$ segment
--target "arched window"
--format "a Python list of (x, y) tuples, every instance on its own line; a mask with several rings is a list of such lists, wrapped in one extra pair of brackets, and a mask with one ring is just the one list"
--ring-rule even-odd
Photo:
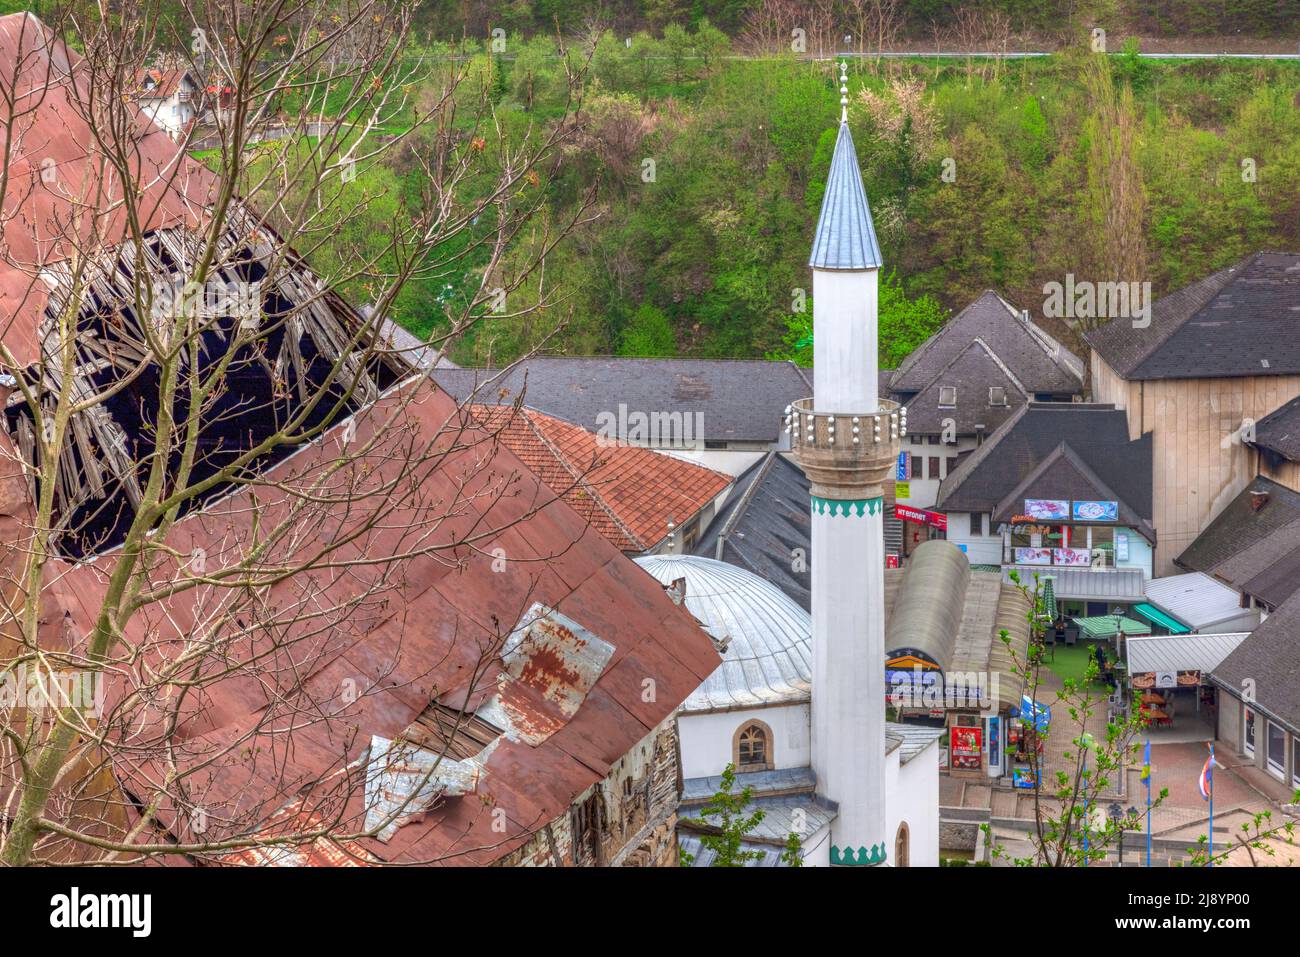
[(909, 829), (906, 822), (901, 822), (897, 831), (895, 844), (894, 867), (909, 867)]
[(738, 771), (771, 770), (774, 766), (772, 750), (773, 744), (773, 737), (770, 727), (760, 721), (752, 720), (742, 725), (737, 732), (733, 742), (733, 763)]

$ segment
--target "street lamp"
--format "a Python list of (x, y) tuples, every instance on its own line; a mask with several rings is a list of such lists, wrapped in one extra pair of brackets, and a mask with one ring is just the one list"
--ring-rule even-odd
[(1116, 801), (1109, 804), (1107, 810), (1107, 814), (1114, 827), (1118, 830), (1118, 846), (1119, 864), (1123, 865), (1123, 850), (1124, 828), (1121, 822), (1123, 817), (1124, 812), (1122, 806)]

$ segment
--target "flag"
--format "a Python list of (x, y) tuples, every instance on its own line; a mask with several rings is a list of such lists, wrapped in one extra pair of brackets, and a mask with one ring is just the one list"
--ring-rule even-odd
[(1208, 757), (1200, 773), (1198, 784), (1202, 799), (1209, 800), (1211, 796), (1213, 787), (1212, 774), (1212, 769), (1215, 762), (1212, 752)]
[(1145, 746), (1143, 767), (1141, 773), (1141, 780), (1147, 783), (1148, 790), (1150, 786), (1151, 768), (1151, 748), (1150, 741), (1147, 740)]

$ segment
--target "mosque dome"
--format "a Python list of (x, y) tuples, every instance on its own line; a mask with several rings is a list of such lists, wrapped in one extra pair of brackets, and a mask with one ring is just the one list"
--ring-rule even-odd
[(759, 706), (783, 702), (799, 703), (811, 701), (812, 669), (811, 615), (770, 582), (733, 565), (705, 557), (688, 555), (647, 555), (634, 560), (664, 585), (685, 578), (685, 605), (716, 641), (727, 641), (722, 663), (683, 704), (683, 712)]

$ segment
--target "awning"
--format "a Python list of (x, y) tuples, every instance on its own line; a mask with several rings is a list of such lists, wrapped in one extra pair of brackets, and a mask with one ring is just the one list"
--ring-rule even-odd
[(1051, 708), (1032, 699), (1027, 695), (1023, 695), (1019, 706), (1011, 708), (1011, 715), (1033, 723), (1034, 727), (1041, 732), (1047, 732), (1050, 726), (1051, 714)]
[(1132, 610), (1142, 617), (1155, 624), (1165, 628), (1173, 635), (1180, 635), (1189, 633), (1191, 629), (1182, 623), (1151, 605), (1146, 603), (1140, 603), (1133, 606)]
[(1142, 636), (1150, 634), (1150, 624), (1122, 616), (1104, 615), (1105, 616), (1079, 617), (1072, 619), (1079, 627), (1082, 636), (1091, 639), (1108, 639), (1115, 636), (1118, 629), (1126, 636), (1133, 635)]

